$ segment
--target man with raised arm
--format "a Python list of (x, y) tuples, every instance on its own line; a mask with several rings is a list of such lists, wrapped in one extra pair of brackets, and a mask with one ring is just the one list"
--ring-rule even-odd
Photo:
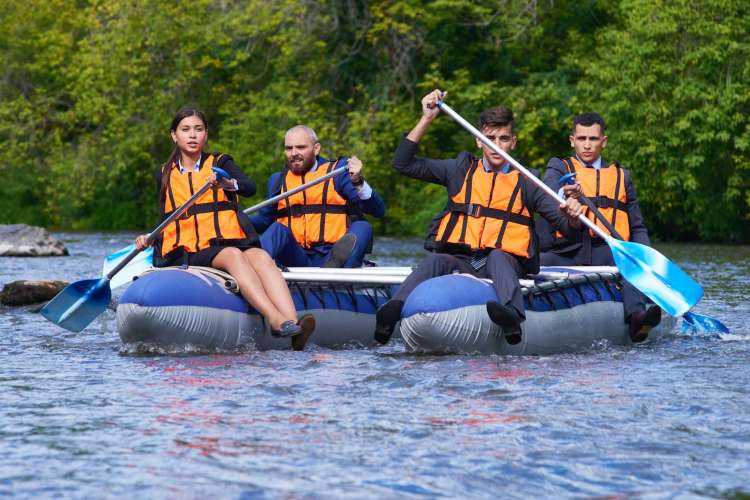
[[(433, 277), (459, 272), (492, 279), (497, 298), (486, 303), (489, 318), (502, 328), (509, 344), (517, 344), (522, 340), (520, 327), (526, 316), (518, 279), (528, 273), (538, 273), (539, 263), (534, 234), (534, 212), (539, 213), (555, 227), (572, 239), (580, 236), (580, 222), (576, 218), (581, 210), (580, 204), (572, 198), (561, 205), (514, 169), (503, 157), (477, 139), (479, 157), (465, 151), (450, 159), (433, 159), (416, 156), (419, 142), (440, 111), (437, 103), (447, 95), (438, 89), (422, 98), (422, 116), (416, 125), (401, 141), (395, 153), (394, 168), (406, 176), (445, 186), (447, 191), (447, 206), (434, 218), (424, 247), (431, 252), (405, 281), (394, 296), (379, 309), (376, 315), (375, 339), (381, 343), (388, 342), (400, 317), (405, 300), (418, 284)], [(513, 151), (517, 142), (512, 111), (503, 105), (485, 110), (479, 116), (478, 129), (505, 152)]]
[[(584, 113), (574, 118), (569, 139), (574, 152), (571, 157), (550, 159), (544, 177), (545, 184), (567, 197), (579, 199), (582, 194), (591, 201), (592, 206), (586, 208), (585, 214), (606, 233), (623, 240), (650, 246), (650, 241), (640, 210), (630, 172), (615, 162), (607, 163), (601, 155), (608, 142), (603, 118), (597, 113)], [(591, 230), (583, 231), (582, 238), (572, 241), (542, 222), (538, 228), (541, 245), (541, 264), (549, 266), (614, 266), (614, 260), (609, 245)], [(633, 342), (645, 341), (649, 331), (660, 323), (661, 309), (655, 305), (649, 305), (646, 297), (625, 281), (622, 290), (625, 321), (629, 326), (629, 334)], [(561, 185), (561, 179), (567, 175), (575, 180), (570, 184)]]
[(366, 253), (370, 251), (372, 244), (372, 227), (362, 216), (367, 214), (380, 218), (385, 214), (385, 205), (380, 195), (371, 188), (362, 175), (363, 163), (355, 156), (332, 161), (320, 156), (321, 146), (313, 129), (304, 125), (297, 125), (286, 132), (284, 142), (285, 166), (269, 178), (267, 196), (269, 198), (314, 180), (342, 166), (348, 165), (348, 174), (344, 173), (310, 187), (261, 210), (259, 214), (250, 219), (257, 231), (262, 233), (260, 239), (262, 247), (281, 266), (361, 267)]

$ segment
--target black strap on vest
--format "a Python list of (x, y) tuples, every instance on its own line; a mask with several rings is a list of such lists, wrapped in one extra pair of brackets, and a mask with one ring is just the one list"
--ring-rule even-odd
[[(286, 164), (282, 169), (280, 176), (281, 184), (279, 191), (280, 193), (288, 191), (286, 179), (286, 176), (289, 170), (288, 166)], [(291, 211), (287, 216), (287, 227), (291, 230), (292, 228)], [(289, 198), (285, 198), (285, 202), (288, 208), (289, 204)], [(303, 196), (304, 198), (304, 191)]]
[[(319, 235), (318, 242), (324, 241), (325, 230), (325, 226), (326, 214), (328, 206), (328, 194), (329, 186), (333, 183), (332, 179), (329, 179), (324, 182), (322, 197), (322, 205), (320, 209), (321, 216), (320, 221)], [(329, 165), (326, 171), (326, 174), (331, 172), (338, 164), (340, 161), (340, 157), (334, 162), (329, 162)]]
[[(174, 245), (175, 247), (179, 246), (181, 231), (179, 220), (174, 221), (176, 229), (175, 241)], [(168, 185), (167, 194), (173, 209), (176, 209), (177, 207), (171, 187), (171, 183), (169, 187)], [(163, 216), (165, 220), (174, 210), (173, 210)], [(174, 166), (171, 168), (175, 168)]]
[[(464, 214), (471, 217), (486, 217), (529, 226), (531, 225), (531, 217), (499, 209), (486, 207), (482, 205), (477, 204), (457, 203), (449, 200), (446, 210), (460, 214)], [(513, 202), (519, 189), (518, 185), (512, 194)]]
[(514, 205), (516, 199), (521, 188), (521, 179), (519, 178), (510, 198), (508, 206), (504, 212), (509, 217), (505, 217), (498, 235), (495, 245), (496, 248), (501, 248), (503, 239), (510, 219), (509, 215), (516, 215), (524, 218), (527, 222), (517, 222), (517, 223), (531, 226), (531, 217), (523, 216), (520, 214), (516, 214), (512, 212), (512, 208)]
[[(210, 213), (216, 211), (223, 211), (230, 210), (234, 211), (235, 207), (234, 203), (230, 201), (217, 201), (206, 203), (196, 204), (188, 208), (182, 218), (187, 218), (194, 215), (205, 213)], [(172, 211), (165, 213), (165, 218), (170, 216), (173, 212)]]
[[(468, 173), (468, 177), (465, 186), (465, 190), (464, 203), (468, 204), (471, 198), (471, 194), (473, 189), (473, 177), (479, 165), (479, 160), (475, 160), (474, 164)], [(461, 243), (465, 243), (465, 237), (467, 229), (468, 221), (468, 217), (464, 216), (462, 222), (462, 226), (459, 241)]]
[[(619, 166), (620, 165), (616, 165), (616, 174), (617, 176), (615, 190), (613, 199), (614, 203), (614, 208), (612, 220), (612, 226), (616, 226), (616, 221), (618, 210), (624, 210), (626, 209), (620, 206), (622, 205), (619, 201), (620, 182), (621, 174), (621, 170)], [(623, 178), (625, 173), (622, 173)]]
[(310, 214), (321, 214), (325, 213), (338, 214), (348, 214), (352, 212), (350, 208), (342, 205), (326, 206), (323, 204), (311, 204), (307, 205), (294, 205), (285, 207), (276, 211), (274, 215), (276, 218), (287, 217), (295, 217)]
[[(213, 189), (213, 205), (215, 210), (213, 216), (214, 228), (217, 238), (221, 239), (222, 235), (220, 226), (219, 222), (218, 189)], [(214, 165), (218, 167), (219, 160), (222, 155), (217, 152), (212, 153), (214, 154), (207, 155), (206, 160), (213, 158), (212, 162), (212, 166)], [(201, 167), (206, 163), (202, 162)]]
[[(595, 204), (597, 208), (614, 208), (618, 210), (626, 211), (628, 205), (616, 199), (614, 200), (608, 197), (599, 196), (597, 197), (590, 197), (589, 199)], [(612, 222), (614, 225), (614, 218)]]
[[(464, 204), (455, 203), (450, 198), (445, 210), (450, 214), (449, 219), (441, 239), (441, 243), (447, 243), (450, 236), (453, 232), (458, 222), (459, 217), (462, 211), (460, 210), (451, 210), (451, 204), (457, 207), (464, 206), (472, 206), (471, 212), (462, 212), (473, 217), (473, 204), (469, 204), (472, 187), (473, 176), (479, 164), (479, 160), (475, 160), (467, 172), (465, 179), (465, 188)], [(460, 241), (464, 243), (465, 233), (467, 228), (468, 220), (465, 216), (463, 220)]]

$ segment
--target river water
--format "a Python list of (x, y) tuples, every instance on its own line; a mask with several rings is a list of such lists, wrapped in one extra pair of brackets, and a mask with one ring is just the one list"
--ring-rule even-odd
[[(120, 345), (112, 310), (105, 313), (80, 335), (64, 331), (26, 308), (0, 308), (0, 493), (22, 497), (275, 498), (394, 498), (455, 497), (490, 498), (641, 496), (649, 498), (748, 497), (750, 489), (750, 247), (660, 246), (660, 250), (704, 284), (707, 294), (695, 311), (719, 318), (733, 331), (729, 334), (675, 334), (631, 348), (597, 346), (587, 353), (541, 357), (410, 355), (400, 343), (372, 349), (328, 350), (313, 346), (303, 353), (277, 351), (200, 354), (134, 354)], [(65, 258), (0, 258), (0, 284), (19, 279), (61, 279), (69, 281), (97, 277), (104, 256), (132, 241), (132, 234), (61, 234), (72, 254)], [(382, 265), (412, 265), (421, 256), (420, 241), (377, 241), (375, 258)]]

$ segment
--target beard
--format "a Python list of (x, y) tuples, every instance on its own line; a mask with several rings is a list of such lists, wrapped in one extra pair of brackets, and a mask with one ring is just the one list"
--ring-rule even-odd
[(295, 155), (288, 159), (287, 163), (289, 168), (294, 174), (298, 175), (302, 175), (308, 172), (314, 165), (316, 160), (314, 156), (309, 157), (305, 157), (301, 155)]

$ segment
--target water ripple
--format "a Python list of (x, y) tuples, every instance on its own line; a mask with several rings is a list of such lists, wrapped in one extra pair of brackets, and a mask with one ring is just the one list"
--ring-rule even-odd
[[(630, 349), (597, 343), (587, 353), (532, 357), (414, 355), (397, 342), (382, 348), (328, 350), (314, 347), (304, 353), (239, 351), (225, 352), (119, 344), (113, 312), (107, 311), (80, 335), (59, 330), (28, 308), (0, 308), (0, 493), (26, 497), (233, 497), (246, 498), (347, 497), (410, 498), (457, 497), (490, 498), (641, 496), (646, 497), (739, 497), (747, 494), (750, 474), (750, 301), (750, 253), (747, 247), (662, 246), (661, 251), (699, 278), (707, 290), (697, 312), (717, 316), (733, 330), (731, 334), (684, 335), (677, 329), (671, 336)], [(73, 256), (66, 259), (0, 259), (2, 282), (18, 279), (81, 279), (96, 276), (105, 254), (129, 243), (133, 235), (66, 235)], [(420, 242), (389, 240), (378, 243), (378, 260), (384, 264), (412, 265), (418, 261)]]

